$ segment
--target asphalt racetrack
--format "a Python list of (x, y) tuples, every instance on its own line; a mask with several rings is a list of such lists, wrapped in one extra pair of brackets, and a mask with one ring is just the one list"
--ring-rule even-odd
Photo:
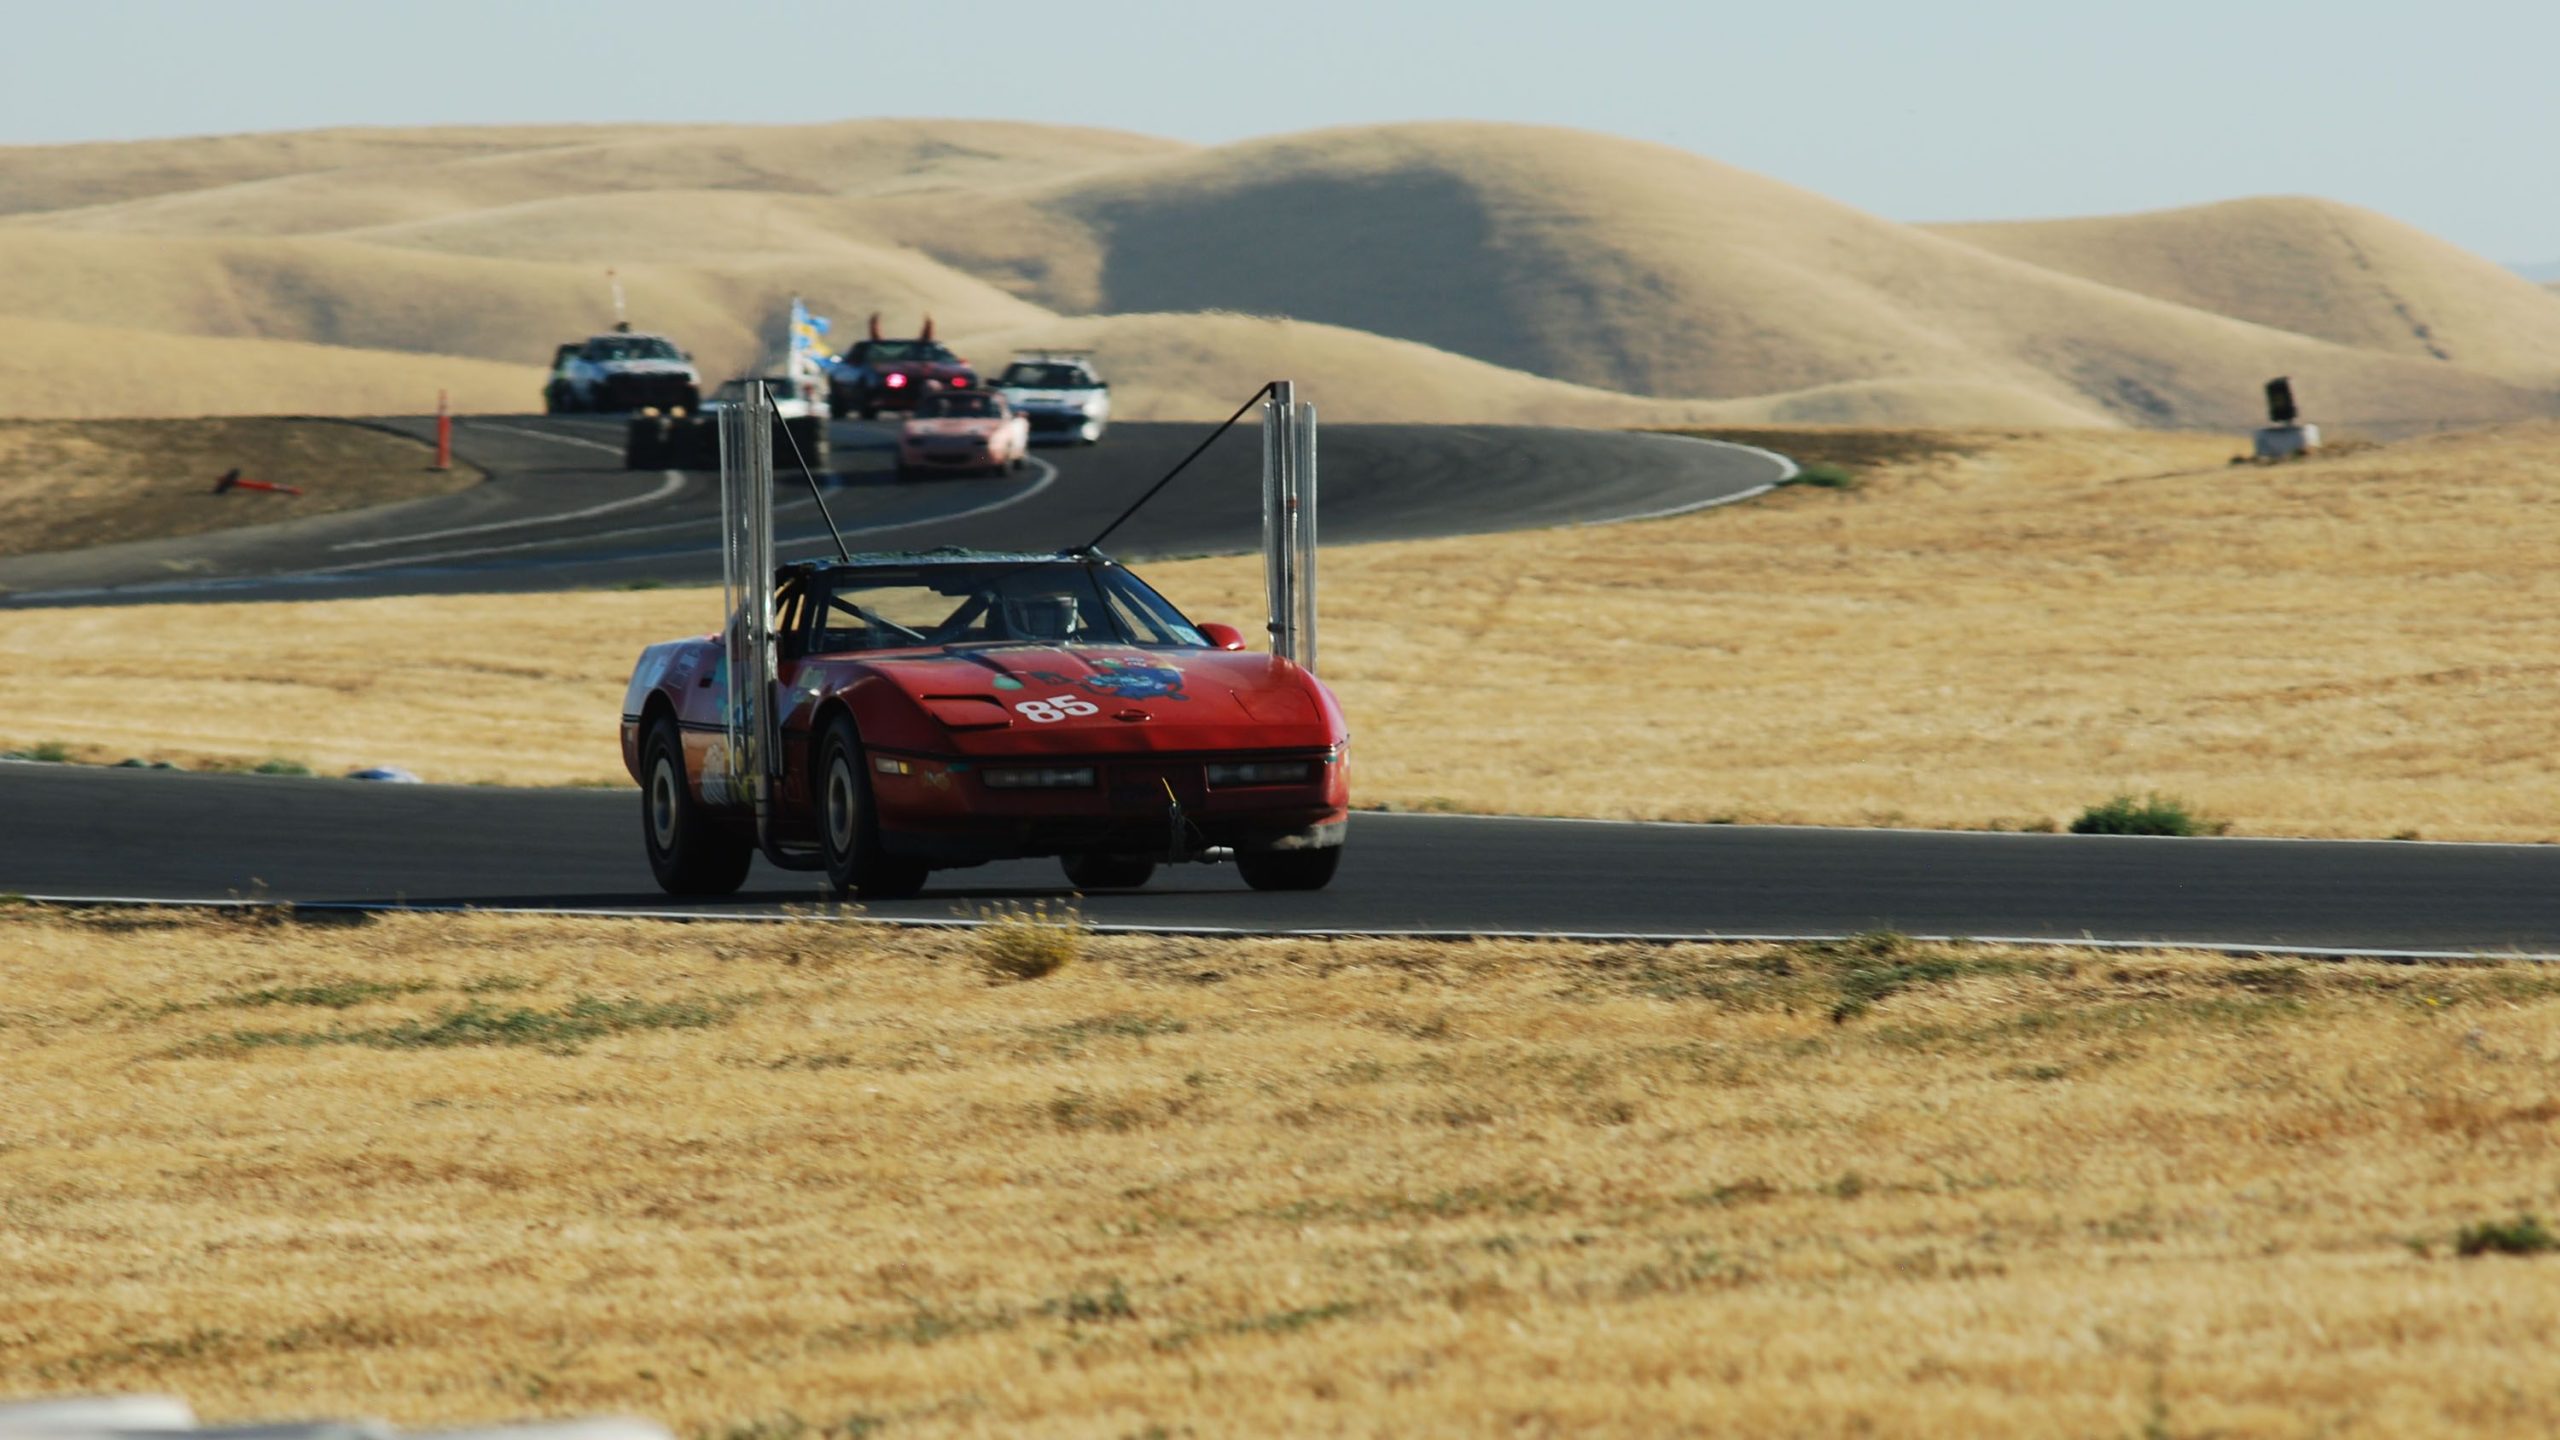
[[(719, 583), (717, 474), (622, 469), (622, 421), (608, 417), (487, 417), (457, 425), (456, 453), (491, 472), (491, 482), (453, 495), (209, 535), (0, 560), (0, 606), (316, 598)], [(1760, 451), (1670, 436), (1515, 427), (1330, 425), (1321, 431), (1321, 538), (1337, 544), (1614, 521), (1746, 498), (1793, 472), (1789, 463)], [(944, 545), (1045, 552), (1087, 543), (1206, 436), (1207, 425), (1116, 424), (1096, 447), (1040, 447), (1020, 475), (897, 481), (890, 425), (847, 421), (833, 426), (833, 456), (820, 493), (854, 549), (897, 549)], [(1259, 448), (1249, 417), (1110, 538), (1104, 549), (1123, 559), (1252, 551), (1260, 545)], [(825, 521), (796, 468), (777, 470), (777, 554), (788, 560), (832, 553)], [(431, 420), (385, 422), (423, 438)]]
[[(1086, 896), (1082, 908), (1098, 924), (1192, 931), (1828, 937), (1887, 927), (1918, 935), (2201, 945), (2320, 952), (2560, 954), (2560, 847), (2132, 838), (1662, 825), (1360, 813), (1335, 884), (1319, 894), (1257, 894), (1224, 865), (1163, 868), (1144, 890)], [(634, 792), (430, 787), (0, 763), (0, 892), (63, 900), (284, 900), (316, 905), (524, 908), (749, 916), (826, 903), (819, 877), (759, 865), (734, 900), (672, 902), (655, 889), (644, 861)], [(255, 529), (0, 562), (0, 606), (299, 598), (716, 582), (717, 483), (711, 475), (621, 470), (616, 421), (525, 417), (466, 421), (458, 447), (494, 479), (457, 495)], [(1321, 449), (1324, 534), (1329, 544), (1625, 520), (1749, 498), (1789, 473), (1777, 456), (1670, 437), (1496, 427), (1329, 426)], [(1045, 550), (1085, 542), (1202, 436), (1203, 427), (1120, 425), (1094, 449), (1045, 449), (1022, 475), (900, 484), (890, 475), (886, 427), (840, 422), (826, 496), (855, 549), (956, 545)], [(1249, 425), (1223, 442), (1106, 546), (1127, 558), (1250, 550), (1258, 543), (1258, 456)], [(866, 908), (877, 919), (964, 920), (988, 904), (1068, 894), (1057, 864), (1040, 860), (937, 873), (922, 899)], [(786, 558), (832, 549), (806, 489), (786, 482), (777, 510)]]
[[(1322, 893), (1265, 895), (1247, 889), (1228, 866), (1164, 867), (1144, 890), (1086, 895), (1080, 907), (1097, 924), (1191, 931), (1633, 935), (1830, 936), (1888, 927), (1923, 936), (2175, 942), (2275, 949), (2560, 953), (2560, 847), (2102, 837), (1703, 826), (1359, 813), (1339, 877)], [(0, 764), (0, 888), (43, 897), (288, 900), (320, 904), (458, 906), (758, 916), (827, 902), (822, 877), (758, 865), (740, 896), (715, 902), (669, 900), (654, 888), (642, 852), (637, 792), (512, 790)], [(1026, 861), (936, 873), (921, 899), (865, 907), (873, 918), (934, 921), (969, 918), (988, 905), (1071, 893), (1055, 861)]]

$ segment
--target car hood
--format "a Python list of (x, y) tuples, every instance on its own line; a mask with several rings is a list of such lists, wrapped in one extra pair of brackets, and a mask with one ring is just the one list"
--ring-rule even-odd
[(988, 436), (996, 432), (1005, 422), (995, 418), (962, 417), (948, 418), (911, 419), (903, 423), (902, 429), (907, 435), (925, 437)]
[(665, 375), (691, 377), (695, 374), (694, 367), (686, 362), (657, 359), (647, 360), (616, 360), (596, 362), (598, 368), (608, 374), (639, 375)]
[(1204, 649), (1144, 650), (1131, 647), (1029, 644), (970, 648), (911, 658), (869, 658), (861, 667), (902, 691), (948, 733), (955, 749), (972, 754), (1053, 754), (1240, 749), (1319, 749), (1345, 739), (1339, 710), (1319, 682), (1293, 663), (1260, 653)]
[(1083, 403), (1099, 392), (1090, 389), (1068, 390), (1034, 390), (1015, 387), (1003, 387), (1000, 392), (1016, 404), (1050, 405)]

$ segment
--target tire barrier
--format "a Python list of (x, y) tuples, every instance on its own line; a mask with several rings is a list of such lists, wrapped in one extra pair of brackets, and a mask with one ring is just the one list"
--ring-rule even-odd
[[(624, 452), (626, 470), (717, 470), (719, 463), (716, 417), (709, 415), (645, 415), (632, 418), (626, 429)], [(827, 420), (813, 417), (780, 421), (774, 428), (774, 459), (778, 472), (796, 473), (798, 463), (804, 460), (814, 473), (826, 475), (831, 455)]]

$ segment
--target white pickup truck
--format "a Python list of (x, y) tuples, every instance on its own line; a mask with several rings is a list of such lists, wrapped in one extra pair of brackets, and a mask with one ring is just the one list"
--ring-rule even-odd
[(544, 393), (546, 413), (625, 413), (647, 409), (691, 411), (700, 405), (699, 375), (689, 356), (665, 336), (622, 330), (560, 345)]

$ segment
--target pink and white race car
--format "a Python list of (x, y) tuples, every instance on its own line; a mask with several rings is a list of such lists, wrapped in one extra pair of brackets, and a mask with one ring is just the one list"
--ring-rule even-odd
[(984, 389), (929, 394), (918, 400), (914, 413), (902, 423), (899, 433), (897, 475), (902, 481), (932, 474), (1001, 472), (1023, 468), (1029, 444), (1029, 421), (1002, 396)]

